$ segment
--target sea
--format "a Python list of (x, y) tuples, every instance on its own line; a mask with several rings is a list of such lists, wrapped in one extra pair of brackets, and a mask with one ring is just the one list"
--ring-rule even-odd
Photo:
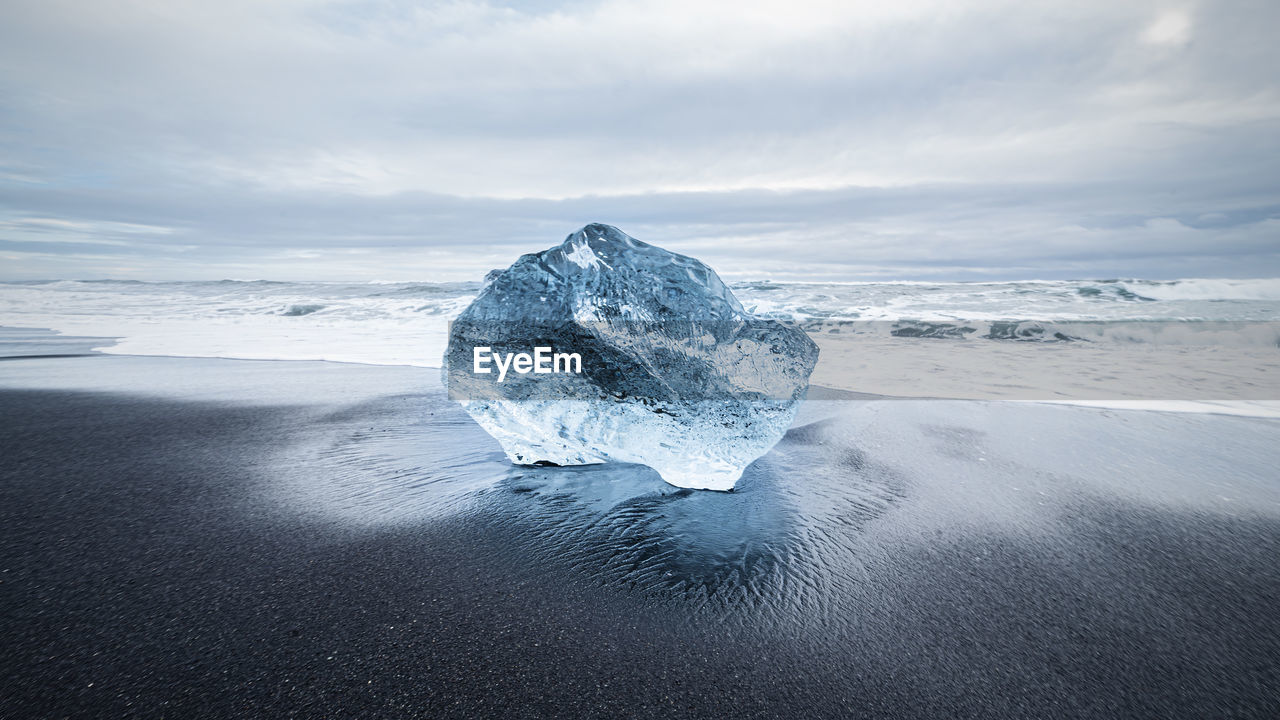
[[(95, 350), (117, 354), (286, 360), (323, 360), (387, 365), (440, 366), (449, 325), (483, 287), (480, 282), (299, 282), (253, 281), (157, 282), (109, 280), (54, 280), (0, 283), (0, 326), (48, 329), (66, 334), (105, 338)], [(853, 333), (928, 340), (943, 338), (967, 342), (1084, 342), (1110, 344), (1280, 348), (1280, 278), (1257, 279), (1095, 280), (938, 283), (934, 282), (736, 282), (729, 285), (744, 307), (755, 314), (797, 323), (813, 334)]]

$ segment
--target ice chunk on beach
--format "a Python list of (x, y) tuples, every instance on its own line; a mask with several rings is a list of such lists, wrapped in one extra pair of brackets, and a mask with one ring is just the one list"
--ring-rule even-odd
[(673, 486), (731, 490), (746, 466), (772, 448), (787, 430), (805, 393), (819, 350), (801, 329), (748, 314), (713, 270), (696, 260), (641, 242), (608, 225), (591, 224), (570, 235), (560, 246), (519, 258), (510, 268), (491, 276), (475, 301), (453, 322), (443, 370), (452, 396), (501, 444), (508, 457), (517, 464), (578, 465), (613, 461), (648, 464)]

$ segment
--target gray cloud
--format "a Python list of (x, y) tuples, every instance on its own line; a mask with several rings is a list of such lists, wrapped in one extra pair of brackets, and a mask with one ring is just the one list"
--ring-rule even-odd
[(597, 220), (701, 258), (731, 276), (851, 279), (1109, 276), (1280, 275), (1280, 169), (1280, 93), (1272, 76), (1280, 58), (1268, 33), (1280, 16), (1273, 3), (1077, 2), (1049, 8), (1017, 3), (794, 3), (692, 4), (654, 1), (491, 4), (373, 2), (9, 4), (0, 14), (0, 277), (284, 278), (469, 278)]

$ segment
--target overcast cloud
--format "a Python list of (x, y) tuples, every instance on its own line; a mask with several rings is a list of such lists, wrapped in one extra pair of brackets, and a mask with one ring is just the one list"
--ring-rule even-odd
[(1280, 276), (1280, 42), (1280, 4), (1273, 2), (973, 2), (578, 2), (19, 2), (0, 7), (0, 278), (277, 279), (475, 279), (594, 220), (705, 260), (728, 278), (857, 279)]

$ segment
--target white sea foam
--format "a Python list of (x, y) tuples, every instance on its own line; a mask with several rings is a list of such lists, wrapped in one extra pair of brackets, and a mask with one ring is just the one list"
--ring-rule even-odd
[[(285, 283), (262, 281), (182, 282), (170, 283), (56, 281), (41, 283), (0, 283), (0, 325), (52, 328), (63, 332), (119, 338), (102, 350), (115, 353), (277, 359), (329, 359), (370, 363), (438, 366), (448, 321), (461, 312), (479, 290), (479, 283)], [(1193, 279), (1163, 282), (1138, 280), (959, 283), (810, 283), (738, 282), (731, 287), (747, 309), (755, 313), (806, 323), (853, 321), (988, 323), (976, 333), (985, 336), (991, 322), (1018, 320), (1050, 323), (1077, 338), (1135, 343), (1275, 346), (1279, 339), (1268, 326), (1245, 328), (1244, 323), (1280, 322), (1280, 279), (1238, 280)]]
[(1280, 418), (1280, 401), (1271, 400), (1255, 401), (1234, 401), (1230, 400), (1218, 401), (1207, 400), (1199, 401), (1173, 400), (1121, 400), (1110, 400), (1048, 401), (1054, 403), (1111, 409), (1185, 413), (1211, 414), (1253, 417)]
[(1126, 283), (1131, 291), (1158, 300), (1172, 301), (1205, 300), (1211, 301), (1240, 300), (1280, 301), (1280, 279), (1185, 279), (1171, 282), (1158, 282), (1134, 280)]
[(25, 283), (0, 284), (0, 325), (47, 328), (69, 334), (114, 338), (97, 349), (116, 354), (292, 360), (319, 360), (438, 367), (446, 344), (448, 321), (470, 303), (477, 286), (470, 284), (381, 284), (238, 282), (156, 283), (61, 281), (41, 284)]
[[(800, 323), (824, 349), (814, 381), (861, 392), (937, 397), (1204, 402), (1204, 398), (1243, 403), (1276, 400), (1280, 338), (1280, 279), (1192, 279), (1169, 281), (1126, 280), (959, 283), (901, 282), (804, 283), (760, 281), (734, 283), (731, 287), (747, 311)], [(121, 354), (288, 360), (321, 360), (439, 368), (450, 321), (469, 305), (481, 283), (363, 282), (359, 283), (54, 281), (0, 283), (0, 325), (47, 328), (68, 334), (102, 337), (101, 352)], [(1013, 331), (1003, 324), (1020, 321)]]

